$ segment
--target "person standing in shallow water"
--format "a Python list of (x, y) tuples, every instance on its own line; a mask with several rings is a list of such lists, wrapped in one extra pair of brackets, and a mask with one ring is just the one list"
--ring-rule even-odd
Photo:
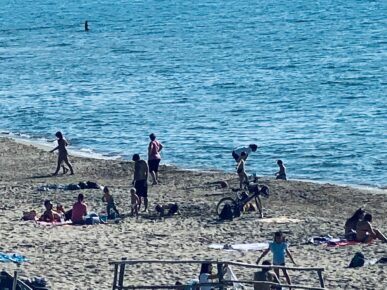
[(161, 159), (160, 151), (162, 150), (163, 146), (157, 139), (156, 141), (156, 135), (152, 132), (149, 136), (150, 140), (151, 140), (148, 146), (148, 161), (149, 171), (152, 177), (153, 181), (152, 185), (154, 185), (158, 184), (158, 170)]
[[(59, 130), (55, 135), (57, 138), (58, 146), (51, 150), (50, 152), (55, 152), (53, 151), (58, 150), (58, 159), (56, 171), (53, 174), (54, 176), (57, 175), (63, 162), (68, 166), (70, 170), (70, 174), (73, 175), (74, 173), (72, 166), (68, 159), (68, 153), (66, 148), (68, 145), (68, 143)], [(65, 172), (66, 174), (67, 170), (64, 166), (63, 168), (64, 174)]]

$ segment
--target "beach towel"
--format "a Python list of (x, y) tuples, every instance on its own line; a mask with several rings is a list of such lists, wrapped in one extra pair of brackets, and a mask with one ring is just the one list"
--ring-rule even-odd
[(69, 219), (69, 221), (55, 222), (50, 222), (40, 221), (36, 221), (37, 224), (44, 226), (59, 226), (72, 225), (72, 223)]
[(6, 263), (11, 262), (18, 263), (16, 264), (21, 264), (21, 263), (29, 261), (29, 259), (24, 256), (21, 255), (16, 253), (8, 253), (0, 252), (0, 262)]
[(270, 243), (266, 242), (261, 242), (263, 243), (257, 243), (237, 244), (220, 244), (214, 243), (209, 245), (209, 248), (216, 249), (222, 249), (228, 251), (237, 251), (235, 250), (242, 251), (259, 251), (268, 249)]
[(294, 218), (290, 218), (283, 216), (285, 217), (281, 217), (265, 218), (259, 219), (258, 222), (273, 223), (297, 223), (302, 221), (302, 220)]
[(327, 236), (316, 236), (309, 238), (308, 242), (315, 245), (319, 245), (324, 244), (331, 247), (339, 247), (351, 245), (356, 245), (361, 243), (357, 241), (347, 241), (349, 240), (339, 238), (335, 238), (329, 235), (325, 235)]
[[(224, 279), (227, 280), (234, 281), (238, 281), (238, 279), (232, 270), (233, 269), (229, 266), (227, 266), (225, 276), (224, 274)], [(231, 289), (233, 290), (246, 289), (246, 287), (242, 284), (238, 282), (232, 282), (233, 285)]]

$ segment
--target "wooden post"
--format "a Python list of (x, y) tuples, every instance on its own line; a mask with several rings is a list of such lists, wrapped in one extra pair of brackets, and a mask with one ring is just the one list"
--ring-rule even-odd
[(18, 270), (14, 271), (14, 276), (13, 281), (12, 290), (16, 290), (18, 277), (18, 271), (16, 271)]
[(224, 274), (223, 269), (223, 263), (219, 263), (218, 261), (217, 266), (217, 268), (219, 284), (219, 290), (224, 290), (225, 288), (223, 282), (224, 279), (223, 278)]
[(114, 274), (113, 283), (112, 290), (116, 290), (117, 283), (118, 271), (118, 264), (115, 264), (114, 267)]
[(322, 274), (322, 272), (323, 271), (319, 270), (317, 271), (320, 283), (320, 287), (323, 288), (325, 288), (324, 281)]
[[(125, 269), (125, 264), (126, 263), (121, 263), (120, 266), (118, 282), (118, 289), (121, 290), (123, 286), (124, 275)], [(127, 259), (124, 257), (120, 260), (123, 262)]]

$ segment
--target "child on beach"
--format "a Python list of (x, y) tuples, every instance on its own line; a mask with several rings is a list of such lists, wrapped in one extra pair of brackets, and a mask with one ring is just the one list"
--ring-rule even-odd
[(64, 161), (65, 163), (69, 168), (70, 170), (70, 175), (73, 175), (74, 173), (72, 166), (68, 159), (68, 153), (66, 147), (67, 145), (68, 147), (68, 143), (59, 130), (55, 135), (57, 138), (58, 146), (56, 147), (52, 150), (49, 152), (55, 152), (53, 151), (58, 150), (59, 154), (58, 155), (58, 159), (56, 171), (53, 174), (53, 176), (57, 175), (61, 167), (62, 166), (63, 170), (63, 173), (67, 173), (68, 169), (61, 165)]
[(286, 167), (284, 165), (282, 160), (277, 160), (277, 164), (279, 167), (279, 171), (275, 173), (276, 177), (276, 179), (285, 180), (287, 180), (286, 175)]
[[(281, 266), (285, 266), (285, 255), (287, 254), (293, 263), (294, 264), (296, 265), (292, 256), (288, 249), (288, 245), (283, 234), (279, 231), (274, 234), (274, 242), (270, 242), (269, 244), (269, 248), (265, 250), (257, 260), (256, 263), (259, 264), (260, 260), (265, 256), (266, 256), (269, 251), (271, 251), (273, 255), (273, 265)], [(286, 269), (282, 269), (284, 275), (288, 284), (290, 285), (291, 281)], [(278, 277), (280, 277), (278, 268), (273, 269)]]
[(240, 187), (242, 190), (244, 182), (245, 183), (248, 183), (248, 179), (247, 175), (245, 171), (245, 161), (244, 156), (245, 158), (246, 154), (247, 153), (243, 152), (242, 151), (240, 160), (238, 161), (237, 168), (237, 173), (239, 177), (240, 183)]
[(131, 214), (132, 216), (136, 216), (136, 218), (138, 218), (138, 214), (140, 207), (140, 199), (136, 192), (136, 190), (135, 188), (131, 188), (130, 190), (131, 196)]
[[(119, 216), (119, 211), (118, 211), (114, 202), (113, 196), (111, 195), (109, 190), (107, 186), (105, 186), (103, 190), (104, 194), (102, 198), (102, 201), (107, 203), (107, 207), (106, 211), (108, 216), (108, 219), (114, 219), (114, 218)], [(115, 215), (114, 213), (115, 211)]]

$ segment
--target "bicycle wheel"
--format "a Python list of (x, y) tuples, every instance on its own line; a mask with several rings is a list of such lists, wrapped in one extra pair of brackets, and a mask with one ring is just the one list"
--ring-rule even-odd
[(225, 197), (220, 200), (217, 205), (216, 210), (217, 215), (221, 215), (220, 214), (225, 205), (228, 204), (230, 205), (233, 210), (236, 206), (236, 203), (234, 199), (230, 197)]

